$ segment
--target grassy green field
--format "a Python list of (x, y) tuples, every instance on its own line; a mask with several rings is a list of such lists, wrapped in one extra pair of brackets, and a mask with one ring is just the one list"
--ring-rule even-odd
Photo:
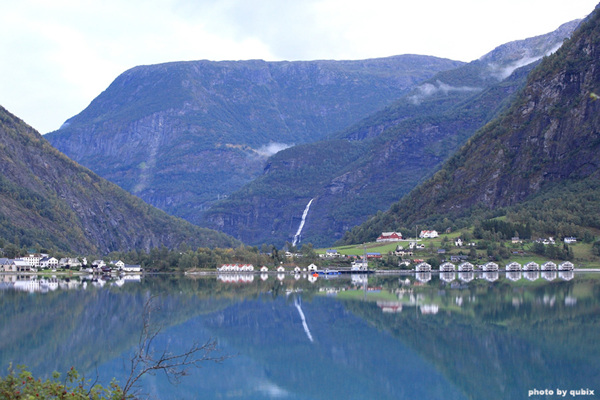
[[(426, 259), (439, 256), (436, 250), (445, 246), (448, 250), (440, 257), (448, 259), (452, 255), (469, 255), (470, 247), (456, 247), (454, 243), (455, 239), (462, 236), (466, 233), (472, 234), (470, 228), (446, 234), (441, 234), (438, 238), (430, 239), (419, 239), (418, 243), (424, 245), (426, 249), (416, 250), (411, 258)], [(388, 243), (381, 243), (373, 242), (361, 244), (317, 249), (317, 254), (324, 254), (329, 249), (337, 250), (339, 254), (346, 256), (360, 256), (367, 252), (378, 252), (384, 256), (395, 251), (398, 246), (402, 246), (406, 251), (412, 239)], [(546, 257), (531, 252), (532, 243), (514, 244), (510, 241), (504, 241), (503, 245), (512, 253), (509, 259), (504, 259), (498, 263), (504, 265), (514, 261), (523, 265), (532, 261), (541, 265), (549, 260), (558, 263), (562, 260), (552, 260)], [(600, 257), (594, 255), (591, 243), (578, 242), (569, 246), (574, 255), (573, 263), (580, 268), (600, 268)], [(487, 251), (479, 249), (475, 251), (481, 264), (487, 262)], [(556, 246), (562, 246), (562, 242), (557, 242)]]

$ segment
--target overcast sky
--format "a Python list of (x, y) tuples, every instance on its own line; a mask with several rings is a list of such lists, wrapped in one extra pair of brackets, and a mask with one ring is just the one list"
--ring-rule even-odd
[(0, 104), (42, 133), (58, 129), (65, 120), (81, 111), (122, 72), (137, 65), (186, 60), (235, 60), (258, 59), (269, 60), (362, 59), (413, 53), (471, 62), (501, 44), (553, 31), (561, 24), (590, 14), (599, 0), (505, 0), (501, 2), (483, 0), (125, 0), (0, 0)]

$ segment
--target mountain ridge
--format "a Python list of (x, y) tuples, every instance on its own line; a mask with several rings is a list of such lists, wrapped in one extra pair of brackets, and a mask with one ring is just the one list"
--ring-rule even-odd
[(261, 173), (270, 150), (322, 139), (373, 111), (391, 102), (414, 85), (442, 69), (454, 67), (463, 63), (427, 56), (405, 55), (379, 59), (348, 61), (267, 62), (262, 60), (242, 61), (188, 61), (136, 67), (123, 73), (81, 113), (67, 121), (61, 130), (44, 135), (53, 145), (70, 157), (159, 208), (196, 223), (204, 210), (217, 200), (232, 193)]
[[(227, 199), (216, 203), (207, 212), (205, 226), (221, 230), (249, 243), (271, 240), (280, 245), (292, 240), (292, 236), (300, 222), (305, 205), (314, 198), (303, 232), (303, 241), (320, 247), (330, 245), (346, 231), (359, 224), (378, 212), (383, 211), (435, 171), (447, 157), (481, 127), (508, 105), (513, 95), (525, 85), (526, 77), (536, 62), (513, 70), (515, 59), (542, 57), (562, 42), (564, 35), (572, 32), (580, 21), (573, 21), (562, 25), (552, 33), (510, 43), (507, 50), (503, 45), (479, 59), (452, 70), (444, 71), (422, 83), (393, 104), (335, 135), (335, 141), (319, 142), (285, 150), (270, 158), (263, 174)], [(498, 66), (512, 69), (512, 74), (501, 80), (497, 75)], [(494, 60), (493, 68), (484, 59)]]
[(194, 226), (152, 207), (71, 160), (54, 148), (35, 130), (0, 106), (0, 237), (22, 246), (50, 248), (69, 252), (103, 254), (113, 251), (143, 250), (163, 246), (174, 248), (183, 243), (198, 246), (233, 246), (240, 243), (223, 234)]
[[(591, 199), (597, 194), (600, 162), (598, 155), (600, 143), (600, 105), (597, 94), (600, 90), (599, 68), (600, 48), (600, 14), (598, 6), (557, 52), (543, 59), (528, 77), (527, 84), (511, 107), (498, 118), (484, 127), (472, 138), (430, 179), (391, 207), (389, 211), (378, 216), (346, 235), (345, 241), (362, 241), (373, 236), (375, 231), (393, 226), (438, 221), (442, 219), (463, 218), (476, 211), (480, 213), (519, 205), (520, 209), (527, 209), (526, 202), (542, 201), (535, 199), (559, 188), (553, 196), (558, 204), (561, 198), (560, 191), (577, 187), (579, 200), (563, 194), (562, 199), (578, 202), (581, 209), (589, 207)], [(555, 224), (539, 234), (578, 229), (572, 221), (576, 216), (576, 204), (561, 204), (565, 211), (563, 216), (545, 216)], [(584, 218), (580, 214), (579, 223), (589, 227), (598, 227), (593, 218)], [(565, 229), (564, 224), (572, 226)]]

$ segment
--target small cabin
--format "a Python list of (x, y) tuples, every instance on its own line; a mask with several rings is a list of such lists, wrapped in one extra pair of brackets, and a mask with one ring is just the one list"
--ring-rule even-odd
[(439, 267), (439, 271), (442, 272), (453, 272), (456, 270), (456, 266), (452, 263), (448, 262), (443, 262)]
[(555, 271), (557, 270), (557, 266), (554, 262), (550, 261), (546, 262), (547, 263), (542, 264), (541, 269), (543, 271)]
[(415, 271), (420, 272), (430, 272), (431, 270), (431, 265), (425, 262), (420, 262), (422, 263), (417, 264), (415, 268)]
[(532, 261), (524, 265), (523, 270), (524, 271), (539, 271), (540, 267), (538, 263)]
[(498, 264), (497, 264), (493, 262), (489, 262), (485, 264), (484, 264), (482, 268), (483, 271), (498, 271)]
[(559, 264), (558, 269), (561, 271), (573, 271), (574, 269), (574, 264), (568, 261), (566, 261)]
[(521, 271), (522, 269), (521, 264), (520, 264), (516, 262), (512, 262), (508, 264), (505, 266), (506, 271)]
[(459, 263), (458, 270), (460, 272), (466, 272), (473, 271), (474, 269), (474, 265), (468, 262), (464, 262), (460, 264)]

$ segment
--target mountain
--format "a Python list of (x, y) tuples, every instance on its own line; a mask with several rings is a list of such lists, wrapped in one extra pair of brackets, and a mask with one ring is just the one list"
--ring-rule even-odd
[(567, 233), (578, 226), (600, 228), (600, 222), (597, 217), (600, 206), (597, 200), (600, 193), (599, 169), (600, 163), (600, 73), (600, 12), (598, 7), (556, 53), (547, 57), (529, 74), (526, 86), (507, 111), (484, 127), (472, 138), (432, 177), (386, 211), (346, 235), (345, 241), (362, 241), (372, 237), (378, 231), (395, 226), (410, 226), (416, 223), (439, 223), (444, 219), (468, 218), (470, 214), (494, 210), (512, 215), (511, 219), (525, 221), (538, 225), (541, 232)]
[(247, 243), (272, 242), (279, 245), (292, 240), (299, 226), (307, 204), (312, 201), (301, 235), (302, 242), (326, 247), (341, 238), (344, 232), (360, 224), (379, 211), (383, 211), (429, 176), (480, 128), (506, 108), (514, 96), (525, 84), (527, 75), (541, 58), (555, 51), (573, 31), (581, 21), (573, 21), (548, 34), (502, 45), (479, 59), (454, 69), (441, 72), (416, 87), (393, 104), (335, 135), (334, 139), (295, 147), (281, 151), (269, 159), (262, 175), (226, 199), (216, 203), (206, 212), (204, 226), (224, 231)]
[(440, 71), (457, 67), (464, 63), (427, 56), (404, 55), (378, 59), (350, 61), (267, 62), (258, 60), (213, 62), (209, 61), (178, 62), (136, 67), (122, 74), (81, 113), (67, 121), (60, 130), (47, 134), (46, 138), (58, 149), (71, 158), (155, 206), (193, 222), (198, 222), (204, 210), (220, 198), (227, 196), (261, 174), (268, 156), (292, 145), (325, 139), (333, 133), (390, 104), (416, 85)]
[(161, 246), (176, 247), (183, 242), (193, 246), (236, 246), (238, 242), (222, 233), (200, 228), (156, 209), (69, 159), (50, 145), (41, 135), (5, 109), (0, 106), (0, 238), (24, 246), (37, 246), (87, 254), (105, 254), (114, 250), (148, 249)]

